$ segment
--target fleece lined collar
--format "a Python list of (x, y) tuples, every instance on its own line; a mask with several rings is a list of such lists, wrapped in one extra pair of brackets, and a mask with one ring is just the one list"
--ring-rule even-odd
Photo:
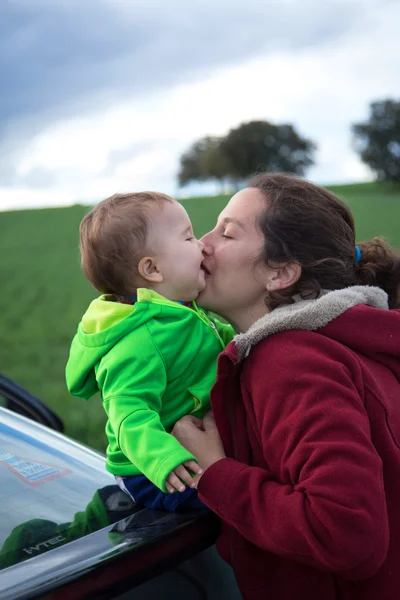
[(295, 302), (290, 305), (285, 305), (277, 308), (256, 321), (247, 332), (238, 335), (234, 338), (237, 350), (239, 362), (249, 355), (251, 348), (267, 337), (288, 330), (303, 330), (314, 331), (323, 327), (353, 306), (361, 304), (388, 310), (388, 296), (381, 288), (369, 286), (354, 286), (338, 290), (322, 292), (319, 298), (311, 300), (304, 300), (299, 297), (295, 297)]

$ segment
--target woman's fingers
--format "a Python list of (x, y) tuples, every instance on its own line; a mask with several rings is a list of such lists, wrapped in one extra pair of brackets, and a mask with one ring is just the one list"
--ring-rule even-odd
[[(212, 413), (208, 413), (203, 420), (203, 429), (201, 429), (194, 424), (193, 417), (184, 417), (175, 424), (172, 433), (181, 444), (185, 448), (195, 457), (204, 472), (210, 466), (225, 456), (224, 450), (220, 436), (213, 417)], [(196, 478), (198, 472), (194, 471)]]
[(185, 437), (195, 430), (204, 430), (203, 425), (203, 420), (193, 416), (187, 415), (180, 419), (174, 426), (172, 430), (171, 434), (178, 439)]
[(216, 429), (216, 425), (214, 417), (212, 411), (209, 411), (205, 416), (203, 420), (203, 426), (206, 431), (209, 430)]
[(201, 419), (192, 415), (188, 415), (187, 417), (196, 427), (197, 428), (201, 430), (204, 430), (203, 421), (203, 419)]

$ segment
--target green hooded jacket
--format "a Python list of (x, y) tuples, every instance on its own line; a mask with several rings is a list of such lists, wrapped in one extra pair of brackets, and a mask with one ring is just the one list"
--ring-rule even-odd
[(217, 356), (234, 336), (232, 327), (212, 319), (193, 302), (191, 308), (169, 300), (148, 289), (140, 288), (134, 306), (115, 302), (112, 295), (104, 295), (92, 302), (79, 325), (77, 333), (73, 340), (66, 369), (67, 386), (71, 394), (88, 399), (100, 390), (107, 417), (106, 431), (108, 442), (106, 467), (114, 475), (125, 476), (143, 474), (162, 490), (166, 492), (165, 481), (171, 471), (183, 462), (195, 458), (169, 433), (180, 418), (189, 414), (201, 417), (210, 409), (209, 394), (216, 377)]

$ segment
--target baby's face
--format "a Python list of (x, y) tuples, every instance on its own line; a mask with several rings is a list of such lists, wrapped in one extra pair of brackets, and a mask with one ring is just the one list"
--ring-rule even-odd
[(187, 213), (181, 204), (174, 202), (165, 202), (161, 210), (155, 211), (152, 216), (147, 239), (148, 244), (154, 254), (163, 277), (163, 282), (158, 286), (160, 293), (171, 300), (187, 302), (195, 299), (205, 287), (205, 276), (201, 265), (203, 258), (202, 250), (204, 245), (194, 237), (191, 223)]

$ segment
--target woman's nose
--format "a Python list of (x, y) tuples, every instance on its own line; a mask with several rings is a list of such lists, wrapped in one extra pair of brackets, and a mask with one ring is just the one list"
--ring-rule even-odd
[(211, 240), (209, 236), (211, 234), (207, 233), (199, 240), (202, 245), (202, 250), (203, 254), (210, 255), (211, 255), (212, 251), (211, 243), (210, 245)]
[(202, 252), (204, 251), (205, 245), (203, 241), (202, 240), (198, 240), (198, 244), (201, 251)]

